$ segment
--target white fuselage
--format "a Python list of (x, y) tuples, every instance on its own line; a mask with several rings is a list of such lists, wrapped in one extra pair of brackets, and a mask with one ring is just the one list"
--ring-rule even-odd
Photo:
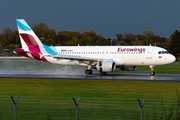
[[(116, 66), (121, 65), (132, 65), (137, 66), (156, 65), (162, 65), (171, 63), (175, 61), (175, 57), (172, 55), (168, 53), (164, 53), (160, 51), (167, 51), (164, 49), (159, 47), (151, 46), (65, 46), (53, 47), (51, 48), (57, 52), (49, 53), (47, 53), (54, 56), (59, 55), (63, 55), (78, 56), (91, 58), (104, 59), (109, 59), (113, 60), (116, 64)], [(75, 60), (59, 59), (54, 58), (50, 57), (44, 57), (51, 63), (66, 65), (82, 65), (87, 66), (86, 64), (82, 64)], [(161, 52), (161, 54), (158, 53)]]

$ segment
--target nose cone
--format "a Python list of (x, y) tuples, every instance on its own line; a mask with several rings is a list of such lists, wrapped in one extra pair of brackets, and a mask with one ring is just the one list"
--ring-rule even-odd
[(175, 56), (171, 55), (169, 59), (170, 64), (171, 63), (175, 62), (176, 59)]

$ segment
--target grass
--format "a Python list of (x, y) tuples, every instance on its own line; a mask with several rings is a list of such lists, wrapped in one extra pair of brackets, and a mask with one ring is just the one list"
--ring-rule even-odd
[(18, 96), (16, 95), (29, 96), (37, 96), (42, 97), (40, 96), (65, 97), (79, 97), (79, 96), (83, 97), (98, 98), (103, 98), (105, 95), (105, 98), (139, 98), (160, 99), (175, 99), (176, 95), (175, 91), (180, 88), (179, 87), (180, 83), (176, 82), (149, 82), (127, 81), (114, 81), (88, 80), (90, 81), (84, 80), (70, 80), (38, 79), (15, 79), (1, 78), (0, 83), (1, 81), (1, 88), (0, 95), (11, 95)]
[[(72, 99), (74, 96), (76, 100), (81, 96), (81, 100), (79, 106), (79, 118), (85, 120), (91, 119), (95, 120), (112, 119), (140, 119), (140, 107), (138, 103), (137, 99), (141, 99), (146, 98), (144, 109), (144, 119), (166, 119), (169, 115), (175, 116), (175, 111), (178, 107), (177, 91), (180, 91), (180, 82), (165, 82), (143, 81), (122, 81), (100, 80), (73, 80), (51, 79), (26, 79), (0, 78), (0, 119), (13, 119), (13, 103), (10, 97), (12, 95), (15, 100), (18, 95), (20, 96), (17, 105), (17, 112), (18, 119), (25, 120), (35, 119), (40, 120), (66, 119), (68, 120), (75, 119), (75, 106)], [(64, 67), (57, 65), (45, 63), (41, 63), (36, 61), (27, 60), (19, 61), (6, 60), (8, 61), (0, 61), (1, 66), (0, 67), (2, 71), (10, 72), (14, 71), (23, 72), (23, 70), (27, 71), (36, 70), (41, 72), (42, 70), (50, 72), (54, 70), (58, 72), (65, 68)], [(155, 66), (155, 72), (161, 74), (180, 74), (180, 65), (169, 64), (171, 65)], [(150, 69), (148, 66), (138, 66), (137, 71), (122, 71), (116, 68), (116, 72), (148, 73), (149, 75)], [(80, 69), (76, 66), (71, 69)], [(174, 109), (174, 113), (172, 112), (172, 108)]]
[(152, 118), (153, 111), (156, 110), (160, 118), (160, 114), (163, 109), (161, 100), (167, 110), (173, 106), (176, 101), (177, 95), (176, 91), (179, 91), (180, 82), (155, 82), (133, 81), (126, 81), (94, 80), (70, 80), (48, 79), (17, 79), (1, 78), (0, 81), (1, 85), (0, 90), (0, 118), (5, 119), (13, 119), (13, 104), (10, 98), (12, 95), (15, 100), (17, 96), (20, 95), (17, 105), (18, 105), (18, 115), (19, 119), (23, 120), (30, 119), (42, 119), (40, 120), (49, 119), (75, 119), (75, 106), (72, 99), (74, 96), (76, 100), (81, 96), (81, 100), (79, 106), (79, 118), (82, 119), (140, 119), (140, 108), (137, 99), (141, 99), (146, 98), (144, 109), (145, 118)]

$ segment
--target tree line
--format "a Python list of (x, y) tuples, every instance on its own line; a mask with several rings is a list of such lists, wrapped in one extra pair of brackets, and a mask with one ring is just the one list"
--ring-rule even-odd
[[(145, 30), (142, 34), (135, 35), (131, 33), (117, 33), (115, 39), (109, 38), (104, 38), (102, 35), (98, 34), (92, 30), (81, 33), (76, 31), (57, 31), (54, 29), (49, 29), (49, 26), (42, 22), (37, 24), (33, 24), (32, 29), (43, 43), (46, 45), (51, 46), (78, 46), (76, 45), (85, 46), (92, 46), (96, 45), (100, 46), (119, 45), (135, 45), (140, 46), (145, 45), (149, 45), (162, 47), (166, 49), (177, 57), (178, 55), (179, 57), (180, 49), (180, 30), (175, 30), (175, 32), (168, 38), (161, 37), (157, 35), (156, 34), (155, 36), (153, 32), (149, 30)], [(3, 33), (0, 33), (0, 49), (12, 49), (19, 48), (21, 47), (19, 35), (17, 30), (12, 31), (12, 29), (8, 27), (3, 29)]]

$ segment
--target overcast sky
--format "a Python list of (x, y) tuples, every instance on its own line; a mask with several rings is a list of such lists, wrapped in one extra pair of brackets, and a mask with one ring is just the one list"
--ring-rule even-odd
[(31, 27), (34, 23), (38, 23), (43, 22), (48, 25), (50, 29), (56, 29), (56, 31), (76, 31), (80, 32), (92, 30), (98, 34), (100, 34), (104, 37), (116, 38), (115, 34), (120, 33), (132, 33), (136, 35), (141, 34), (146, 30), (150, 30), (155, 33), (153, 34), (168, 38), (176, 29), (180, 31), (180, 0), (0, 0), (0, 33), (2, 33), (4, 28), (8, 27), (14, 29), (12, 30), (17, 30), (15, 19), (25, 19)]

